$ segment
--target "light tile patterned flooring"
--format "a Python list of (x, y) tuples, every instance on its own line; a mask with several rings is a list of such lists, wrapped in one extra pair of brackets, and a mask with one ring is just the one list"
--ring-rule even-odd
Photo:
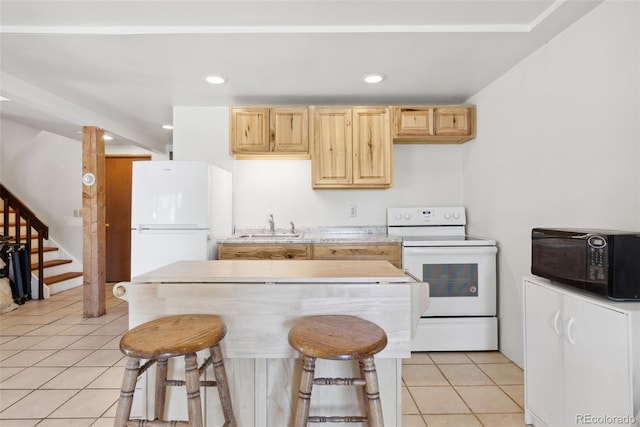
[[(98, 318), (83, 319), (82, 290), (77, 288), (54, 295), (48, 300), (30, 301), (16, 310), (0, 315), (0, 427), (59, 427), (112, 426), (125, 361), (118, 347), (120, 338), (128, 326), (128, 304), (112, 296), (111, 286), (107, 286), (107, 314)], [(414, 353), (412, 358), (403, 362), (403, 427), (477, 426), (492, 427), (523, 426), (523, 371), (498, 352)]]

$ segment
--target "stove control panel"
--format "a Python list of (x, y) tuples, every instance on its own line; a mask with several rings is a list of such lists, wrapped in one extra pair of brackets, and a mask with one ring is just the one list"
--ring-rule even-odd
[(459, 225), (466, 225), (465, 207), (412, 207), (410, 208), (387, 208), (387, 226), (436, 226)]

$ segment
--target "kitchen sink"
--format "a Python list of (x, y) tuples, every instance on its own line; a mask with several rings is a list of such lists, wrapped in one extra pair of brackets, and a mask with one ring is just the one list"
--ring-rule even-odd
[(254, 233), (250, 234), (245, 232), (245, 234), (241, 234), (236, 237), (243, 238), (298, 238), (302, 235), (298, 233)]

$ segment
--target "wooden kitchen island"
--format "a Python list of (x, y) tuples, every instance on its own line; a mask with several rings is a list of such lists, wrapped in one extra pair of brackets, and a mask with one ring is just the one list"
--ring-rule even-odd
[[(385, 426), (401, 426), (401, 358), (410, 358), (410, 340), (417, 320), (428, 304), (428, 284), (419, 283), (386, 261), (220, 260), (216, 261), (185, 261), (177, 262), (114, 286), (114, 294), (129, 302), (129, 328), (166, 315), (190, 313), (218, 314), (227, 325), (227, 335), (221, 343), (238, 426), (255, 427), (281, 427), (290, 425), (300, 372), (298, 353), (289, 346), (287, 338), (289, 329), (295, 320), (305, 316), (323, 314), (352, 314), (374, 322), (384, 329), (388, 337), (388, 346), (375, 357), (378, 373)], [(312, 394), (311, 414), (334, 415), (349, 415), (364, 414), (360, 390), (352, 387), (316, 386)], [(358, 377), (357, 363), (318, 360), (316, 376)], [(133, 412), (150, 417), (153, 412), (153, 372), (149, 372), (136, 396)], [(202, 389), (206, 426), (223, 425), (216, 389)], [(183, 389), (173, 388), (168, 394), (169, 418), (186, 419), (186, 397)], [(182, 361), (178, 360), (173, 374), (173, 378), (182, 376)], [(214, 378), (210, 367), (206, 379)]]

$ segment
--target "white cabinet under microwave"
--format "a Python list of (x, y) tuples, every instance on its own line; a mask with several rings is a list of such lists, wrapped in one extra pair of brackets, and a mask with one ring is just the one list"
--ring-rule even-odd
[(588, 295), (548, 281), (541, 278), (524, 278), (525, 376), (525, 422), (537, 426), (607, 425), (638, 426), (640, 422), (640, 306), (637, 302), (618, 303), (601, 297)]

